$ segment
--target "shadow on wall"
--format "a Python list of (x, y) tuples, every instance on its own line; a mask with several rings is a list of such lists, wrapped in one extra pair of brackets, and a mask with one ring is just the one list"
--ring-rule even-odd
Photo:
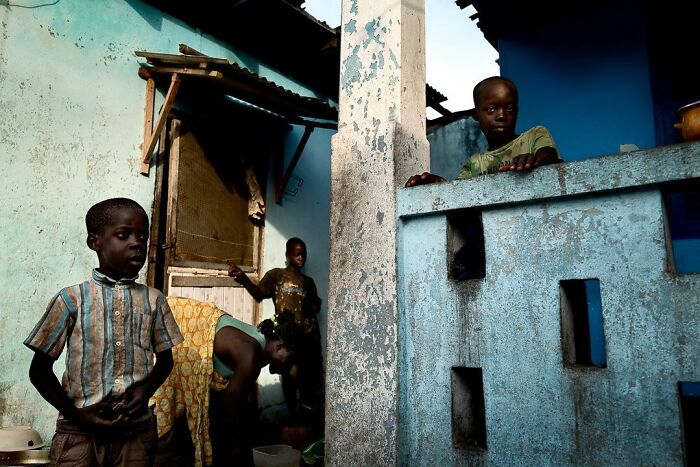
[(440, 175), (449, 181), (456, 178), (467, 157), (473, 154), (487, 149), (487, 142), (480, 129), (478, 122), (469, 116), (465, 116), (448, 124), (430, 129), (427, 133), (427, 137), (430, 144), (430, 154), (431, 172)]
[[(275, 203), (275, 181), (271, 173), (268, 179), (266, 191), (267, 208), (263, 260), (263, 273), (273, 268), (285, 266), (285, 242), (292, 237), (300, 237), (307, 243), (308, 259), (303, 272), (314, 279), (319, 295), (323, 302), (318, 318), (322, 336), (322, 343), (325, 363), (329, 254), (329, 220), (331, 137), (335, 132), (331, 130), (316, 129), (311, 135), (286, 189), (280, 206)], [(284, 402), (277, 375), (270, 375), (265, 368), (259, 380), (259, 407), (271, 407)], [(304, 127), (295, 125), (285, 138), (285, 169), (288, 164), (304, 132)], [(271, 299), (264, 302), (263, 318), (271, 317), (275, 311)]]

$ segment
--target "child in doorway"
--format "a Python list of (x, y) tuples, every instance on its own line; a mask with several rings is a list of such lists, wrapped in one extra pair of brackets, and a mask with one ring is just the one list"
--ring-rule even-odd
[[(468, 158), (456, 179), (466, 179), (481, 175), (509, 171), (528, 171), (543, 165), (561, 162), (553, 140), (547, 129), (541, 126), (534, 127), (519, 135), (515, 133), (518, 110), (518, 92), (514, 83), (506, 78), (494, 76), (481, 81), (474, 87), (473, 94), (476, 117), (488, 143), (488, 151), (475, 154)], [(426, 172), (412, 177), (404, 184), (407, 187), (444, 181), (440, 176)]]
[[(50, 452), (51, 465), (90, 466), (152, 466), (157, 437), (155, 417), (148, 405), (149, 399), (170, 373), (173, 363), (171, 349), (183, 339), (165, 298), (159, 291), (135, 282), (136, 276), (145, 263), (149, 226), (147, 214), (139, 204), (125, 197), (104, 200), (90, 208), (86, 216), (87, 246), (97, 254), (99, 267), (93, 270), (91, 280), (62, 289), (50, 302), (45, 313), (24, 342), (34, 353), (29, 373), (30, 379), (42, 396), (60, 412)], [(65, 346), (67, 348), (65, 373), (60, 384), (53, 371), (53, 365)]]
[[(288, 239), (286, 246), (286, 268), (275, 268), (267, 272), (256, 286), (237, 265), (231, 263), (228, 274), (241, 283), (257, 302), (271, 297), (275, 306), (275, 319), (280, 324), (292, 320), (302, 325), (305, 329), (306, 339), (296, 364), (290, 371), (282, 374), (282, 383), (288, 408), (294, 417), (299, 409), (316, 418), (322, 412), (323, 394), (323, 375), (320, 333), (316, 314), (320, 311), (321, 300), (318, 296), (315, 284), (311, 277), (304, 275), (301, 271), (307, 259), (307, 250), (304, 241), (297, 237)], [(297, 388), (300, 395), (297, 400)]]

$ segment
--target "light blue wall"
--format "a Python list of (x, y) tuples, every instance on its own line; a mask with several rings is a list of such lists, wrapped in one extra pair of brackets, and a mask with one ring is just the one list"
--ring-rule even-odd
[[(229, 58), (298, 93), (313, 95), (311, 91), (244, 55), (137, 0), (88, 1), (62, 0), (56, 4), (30, 9), (0, 5), (0, 105), (5, 115), (0, 120), (0, 157), (5, 175), (0, 191), (0, 332), (0, 425), (24, 424), (36, 427), (47, 442), (54, 428), (55, 412), (29, 383), (27, 373), (32, 353), (21, 344), (49, 301), (60, 288), (86, 279), (97, 260), (85, 245), (84, 214), (91, 204), (108, 197), (127, 196), (139, 201), (150, 213), (154, 177), (145, 178), (137, 173), (142, 136), (145, 83), (137, 75), (139, 61), (132, 52), (138, 50), (178, 53), (178, 43), (185, 43), (211, 56)], [(311, 272), (320, 283), (326, 249), (321, 228), (308, 236), (320, 245), (312, 253)], [(299, 203), (298, 210), (313, 212), (316, 205)], [(316, 176), (308, 176), (307, 188), (317, 189)], [(64, 365), (60, 359), (54, 367), (59, 376)], [(272, 211), (270, 220), (278, 218)], [(269, 244), (277, 244), (273, 236)]]
[[(290, 237), (299, 237), (307, 243), (308, 257), (303, 272), (314, 279), (319, 296), (323, 302), (318, 317), (322, 335), (322, 344), (325, 356), (327, 319), (329, 224), (330, 174), (330, 140), (335, 131), (316, 128), (310, 136), (303, 153), (288, 184), (281, 205), (275, 204), (275, 182), (271, 171), (267, 186), (267, 217), (265, 231), (265, 242), (263, 264), (263, 272), (278, 267), (285, 267), (285, 244)], [(279, 404), (284, 401), (280, 386), (274, 384), (280, 378), (276, 375), (271, 375), (264, 369), (259, 380), (260, 386), (259, 400), (261, 407)], [(295, 124), (285, 140), (285, 152), (284, 165), (286, 169), (304, 132), (304, 128)], [(274, 306), (271, 300), (265, 300), (263, 307), (263, 319), (274, 316)]]
[(468, 156), (487, 149), (487, 142), (480, 129), (478, 122), (469, 116), (455, 121), (441, 127), (429, 130), (427, 136), (430, 146), (430, 172), (441, 176), (448, 180), (452, 180), (457, 177)]
[(655, 146), (655, 132), (648, 55), (642, 2), (635, 2), (630, 6), (613, 6), (609, 5), (629, 2), (607, 2), (593, 8), (576, 8), (576, 17), (565, 17), (548, 26), (533, 28), (526, 33), (504, 37), (498, 41), (500, 60), (501, 74), (514, 80), (520, 92), (520, 114), (517, 128), (521, 132), (535, 125), (544, 125), (550, 130), (565, 160), (569, 160), (620, 152), (620, 144), (634, 144), (641, 148)]
[[(677, 381), (700, 381), (700, 275), (675, 276), (668, 273), (662, 196), (655, 184), (676, 179), (700, 178), (700, 144), (657, 149), (545, 167), (528, 174), (500, 174), (437, 185), (398, 190), (397, 205), (400, 227), (398, 235), (400, 372), (400, 465), (683, 465)], [(561, 344), (559, 280), (599, 278), (608, 368), (602, 369), (565, 369)], [(452, 447), (450, 370), (452, 366), (482, 367), (486, 412), (487, 452), (476, 452)], [(486, 258), (486, 278), (460, 282), (448, 279), (447, 213), (462, 207), (482, 210)]]

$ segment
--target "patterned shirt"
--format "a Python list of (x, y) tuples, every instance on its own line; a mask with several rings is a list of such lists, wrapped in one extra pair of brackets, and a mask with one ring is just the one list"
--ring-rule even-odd
[(503, 146), (492, 151), (488, 151), (475, 154), (468, 158), (460, 171), (457, 179), (466, 179), (478, 176), (497, 172), (500, 166), (506, 163), (510, 163), (513, 158), (522, 154), (534, 154), (540, 149), (544, 147), (553, 147), (556, 151), (556, 147), (549, 131), (545, 127), (537, 126), (528, 130), (517, 137), (512, 141)]
[(24, 342), (29, 348), (55, 359), (62, 353), (63, 348), (67, 346), (66, 367), (62, 380), (63, 388), (77, 407), (84, 407), (101, 401), (110, 394), (115, 397), (120, 396), (129, 386), (146, 378), (153, 369), (155, 353), (167, 350), (182, 342), (183, 338), (163, 294), (155, 289), (136, 283), (134, 279), (114, 280), (93, 269), (92, 279), (83, 283), (62, 289), (50, 302), (44, 315)]
[(310, 309), (314, 301), (319, 301), (315, 284), (312, 278), (303, 274), (291, 271), (281, 268), (274, 268), (266, 273), (258, 284), (258, 286), (266, 298), (272, 297), (275, 307), (275, 315), (287, 312), (293, 315), (297, 323), (304, 323), (306, 318), (319, 310), (311, 311)]

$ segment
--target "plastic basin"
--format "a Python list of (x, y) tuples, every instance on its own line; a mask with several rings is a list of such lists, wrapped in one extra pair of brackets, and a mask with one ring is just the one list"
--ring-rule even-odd
[(267, 446), (262, 446), (253, 449), (253, 458), (255, 467), (299, 467), (301, 455), (301, 451), (295, 449), (287, 445), (271, 445)]

